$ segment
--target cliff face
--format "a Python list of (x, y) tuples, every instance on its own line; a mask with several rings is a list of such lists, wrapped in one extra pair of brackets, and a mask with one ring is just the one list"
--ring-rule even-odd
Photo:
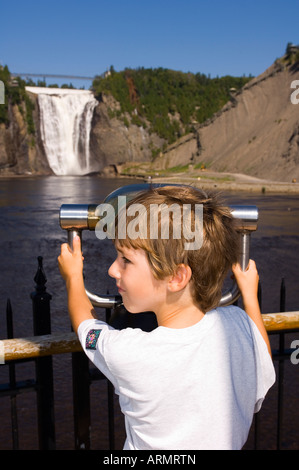
[(137, 162), (150, 161), (152, 157), (152, 151), (163, 146), (164, 141), (155, 134), (151, 134), (145, 129), (130, 123), (130, 117), (125, 115), (126, 125), (123, 120), (113, 117), (109, 118), (109, 112), (117, 110), (119, 106), (118, 102), (111, 96), (103, 96), (101, 101), (95, 109), (93, 117), (91, 134), (90, 138), (91, 152), (93, 157), (100, 165), (101, 170), (108, 165), (119, 164), (125, 162)]
[(263, 178), (281, 181), (290, 181), (294, 178), (299, 179), (299, 105), (292, 104), (290, 97), (293, 90), (290, 85), (298, 76), (299, 67), (297, 62), (297, 67), (289, 67), (283, 68), (280, 64), (275, 64), (259, 77), (251, 81), (235, 99), (235, 103), (222, 112), (214, 121), (200, 129), (200, 139), (202, 147), (201, 159), (210, 164), (213, 169), (223, 171), (237, 171)]
[(43, 148), (40, 136), (39, 127), (39, 115), (37, 102), (35, 102), (33, 117), (35, 131), (34, 134), (30, 134), (24, 117), (26, 112), (25, 103), (18, 105), (8, 105), (9, 121), (8, 127), (3, 124), (0, 125), (0, 175), (7, 176), (15, 174), (19, 175), (30, 174), (51, 174)]
[[(195, 141), (198, 141), (197, 161), (204, 162), (211, 170), (240, 173), (276, 181), (289, 182), (295, 179), (299, 180), (299, 104), (292, 104), (291, 95), (295, 90), (290, 86), (294, 80), (298, 79), (299, 69), (298, 62), (291, 66), (283, 65), (283, 61), (278, 61), (261, 75), (251, 81), (237, 94), (232, 99), (215, 117), (199, 127), (197, 138), (193, 136), (194, 146), (191, 145), (192, 139), (191, 135), (188, 143), (182, 142), (177, 151), (171, 149), (163, 155), (164, 165), (167, 160), (171, 164), (178, 151), (185, 157), (181, 163), (187, 163), (192, 161), (194, 153)], [(190, 145), (193, 150), (193, 155), (190, 151)]]

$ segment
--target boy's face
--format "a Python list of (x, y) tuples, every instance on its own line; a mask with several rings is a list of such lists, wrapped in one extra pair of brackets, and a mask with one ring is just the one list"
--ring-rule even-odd
[(142, 250), (122, 247), (116, 244), (117, 253), (117, 257), (113, 264), (109, 268), (108, 273), (111, 277), (115, 278), (119, 293), (122, 297), (123, 303), (126, 309), (132, 313), (138, 313), (148, 311), (152, 311), (156, 313), (163, 304), (165, 304), (168, 279), (162, 280), (155, 279), (149, 264), (146, 253)]

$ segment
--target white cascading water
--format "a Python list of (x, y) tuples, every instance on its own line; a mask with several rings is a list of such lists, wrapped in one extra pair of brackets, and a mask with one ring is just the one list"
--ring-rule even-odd
[(40, 127), (41, 135), (49, 165), (55, 175), (82, 175), (90, 173), (99, 169), (97, 165), (91, 162), (90, 155), (90, 137), (91, 125), (94, 109), (98, 103), (91, 91), (81, 90), (52, 88), (34, 87), (25, 87), (29, 92), (37, 94), (40, 111)]

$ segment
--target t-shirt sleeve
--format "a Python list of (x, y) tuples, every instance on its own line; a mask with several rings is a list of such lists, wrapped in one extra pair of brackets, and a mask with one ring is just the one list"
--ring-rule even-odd
[(115, 378), (111, 372), (109, 367), (108, 360), (105, 353), (105, 346), (109, 341), (110, 332), (116, 332), (116, 330), (105, 322), (96, 319), (94, 320), (84, 320), (79, 326), (77, 333), (79, 340), (84, 351), (93, 364), (110, 380), (116, 388), (116, 383)]
[(256, 395), (256, 403), (254, 413), (258, 412), (262, 405), (264, 399), (269, 389), (272, 387), (276, 380), (275, 371), (272, 359), (269, 353), (266, 343), (257, 327), (253, 321), (248, 317), (250, 321), (251, 327), (254, 346), (256, 365), (257, 382)]

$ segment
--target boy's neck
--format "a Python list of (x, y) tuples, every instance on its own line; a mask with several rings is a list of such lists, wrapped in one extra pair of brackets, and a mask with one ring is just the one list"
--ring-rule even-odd
[(182, 308), (178, 308), (171, 310), (170, 308), (164, 312), (161, 312), (156, 314), (158, 326), (162, 326), (175, 329), (180, 329), (190, 327), (201, 321), (205, 314), (194, 305)]

